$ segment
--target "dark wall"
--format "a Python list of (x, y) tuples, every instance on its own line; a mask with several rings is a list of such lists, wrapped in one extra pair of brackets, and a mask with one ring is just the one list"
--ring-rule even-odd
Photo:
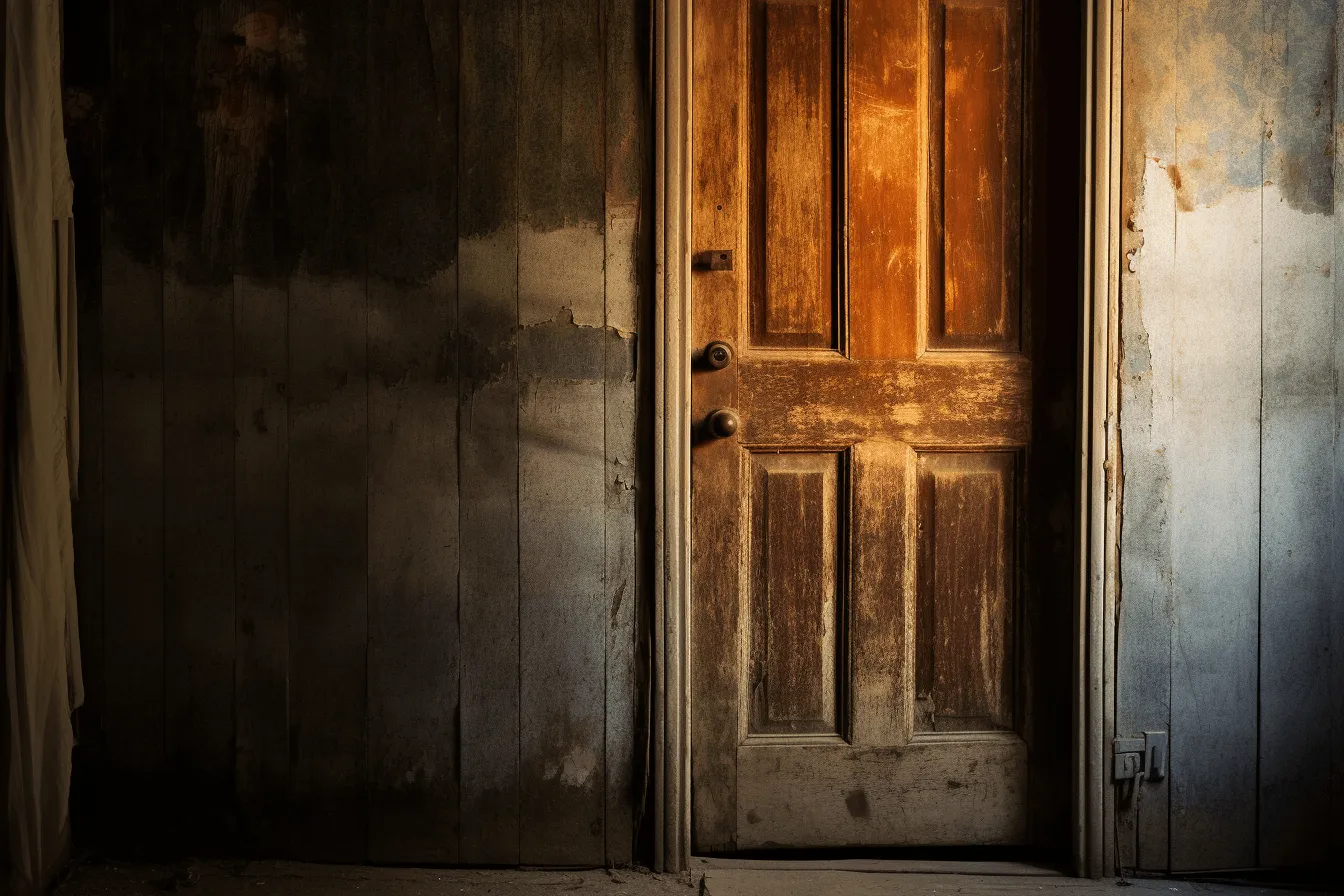
[(636, 353), (647, 174), (647, 15), (637, 0), (66, 0), (68, 115), (78, 203), (84, 456), (75, 534), (88, 700), (78, 719), (76, 837), (82, 847), (119, 852), (242, 852), (349, 861), (577, 864), (630, 861), (637, 810)]

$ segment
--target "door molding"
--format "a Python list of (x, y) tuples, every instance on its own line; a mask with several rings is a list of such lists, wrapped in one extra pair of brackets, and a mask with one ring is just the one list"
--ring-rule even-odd
[(655, 871), (677, 872), (688, 869), (690, 857), (690, 545), (690, 251), (691, 149), (690, 116), (691, 40), (691, 0), (654, 0), (655, 228), (654, 345), (654, 598), (651, 795)]
[[(1075, 873), (1098, 878), (1114, 869), (1114, 841), (1105, 835), (1114, 817), (1113, 792), (1106, 785), (1105, 744), (1114, 719), (1114, 609), (1118, 587), (1119, 451), (1117, 432), (1120, 136), (1121, 0), (1087, 0), (1085, 21), (1084, 164), (1080, 358), (1079, 475), (1074, 711), (1072, 855)], [(691, 57), (692, 0), (653, 0), (655, 156), (654, 413), (653, 666), (651, 782), (654, 871), (686, 871), (690, 858), (690, 640), (691, 610), (690, 549), (690, 357)]]

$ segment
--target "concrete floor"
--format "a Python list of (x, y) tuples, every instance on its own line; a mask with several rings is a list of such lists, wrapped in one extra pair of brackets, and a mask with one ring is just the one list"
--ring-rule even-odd
[(565, 896), (571, 892), (593, 896), (864, 896), (1132, 896), (1282, 896), (1283, 892), (1265, 888), (1157, 880), (1135, 880), (1122, 890), (1115, 880), (1093, 881), (1078, 880), (1039, 869), (981, 866), (995, 874), (929, 873), (930, 867), (895, 874), (875, 866), (840, 870), (803, 863), (793, 866), (697, 862), (692, 874), (681, 876), (656, 875), (633, 870), (543, 871), (406, 869), (315, 865), (281, 862), (191, 862), (172, 866), (108, 863), (79, 865), (55, 891), (58, 896), (159, 896), (167, 892), (206, 896), (355, 896)]

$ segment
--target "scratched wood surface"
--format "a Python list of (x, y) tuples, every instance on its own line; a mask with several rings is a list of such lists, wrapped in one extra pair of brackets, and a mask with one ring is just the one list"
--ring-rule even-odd
[(634, 853), (639, 796), (638, 545), (638, 335), (643, 313), (642, 247), (647, 215), (647, 10), (633, 0), (415, 3), (116, 0), (104, 15), (88, 0), (66, 0), (82, 45), (111, 48), (110, 79), (91, 56), (70, 83), (86, 92), (98, 140), (80, 146), (80, 276), (97, 287), (82, 291), (86, 456), (77, 544), (91, 698), (79, 758), (80, 829), (91, 847), (245, 852), (330, 860), (478, 864), (628, 862)]
[[(736, 356), (723, 370), (703, 365), (692, 372), (692, 561), (693, 589), (692, 826), (695, 848), (708, 853), (774, 846), (1028, 844), (1033, 814), (1058, 819), (1064, 793), (1039, 801), (1027, 774), (1033, 695), (1019, 688), (1024, 581), (1038, 605), (1065, 612), (1066, 577), (1037, 576), (1021, 565), (1023, 526), (1046, 528), (1048, 502), (1025, 503), (1024, 457), (1033, 445), (1033, 358), (1075, 357), (1069, 332), (1024, 349), (1021, 250), (1024, 6), (1007, 0), (918, 4), (860, 0), (840, 5), (746, 0), (696, 8), (692, 251), (696, 256), (731, 249), (741, 261), (729, 270), (698, 269), (693, 273), (694, 343), (727, 340)], [(1043, 317), (1071, 295), (1068, 274), (1056, 281), (1041, 273), (1030, 294)], [(704, 422), (724, 407), (740, 416), (736, 434), (715, 438)], [(1064, 715), (1057, 712), (1036, 739), (1065, 741)], [(828, 196), (842, 178), (848, 200), (834, 216)], [(1067, 481), (1061, 467), (1046, 476), (1045, 495)], [(778, 189), (776, 175), (805, 186), (798, 195)], [(846, 130), (837, 141), (821, 139), (831, 125)], [(839, 49), (846, 66), (822, 65)], [(1057, 642), (1048, 650), (1064, 675)]]

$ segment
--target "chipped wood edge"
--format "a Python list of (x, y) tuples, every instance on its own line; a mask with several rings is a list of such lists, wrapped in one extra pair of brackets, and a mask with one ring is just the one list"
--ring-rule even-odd
[(654, 871), (681, 872), (689, 868), (690, 852), (690, 522), (690, 311), (688, 289), (690, 269), (690, 52), (691, 0), (657, 0), (654, 12), (655, 149), (655, 254), (654, 565), (653, 800)]
[(1120, 0), (1096, 0), (1087, 7), (1085, 29), (1083, 269), (1082, 296), (1080, 444), (1079, 462), (1080, 490), (1074, 710), (1074, 816), (1072, 849), (1075, 874), (1096, 878), (1112, 873), (1115, 843), (1105, 833), (1113, 827), (1114, 806), (1106, 784), (1106, 739), (1114, 724), (1114, 645), (1107, 637), (1118, 597), (1118, 564), (1120, 477), (1117, 417), (1119, 389), (1119, 264), (1120, 113), (1122, 14)]

